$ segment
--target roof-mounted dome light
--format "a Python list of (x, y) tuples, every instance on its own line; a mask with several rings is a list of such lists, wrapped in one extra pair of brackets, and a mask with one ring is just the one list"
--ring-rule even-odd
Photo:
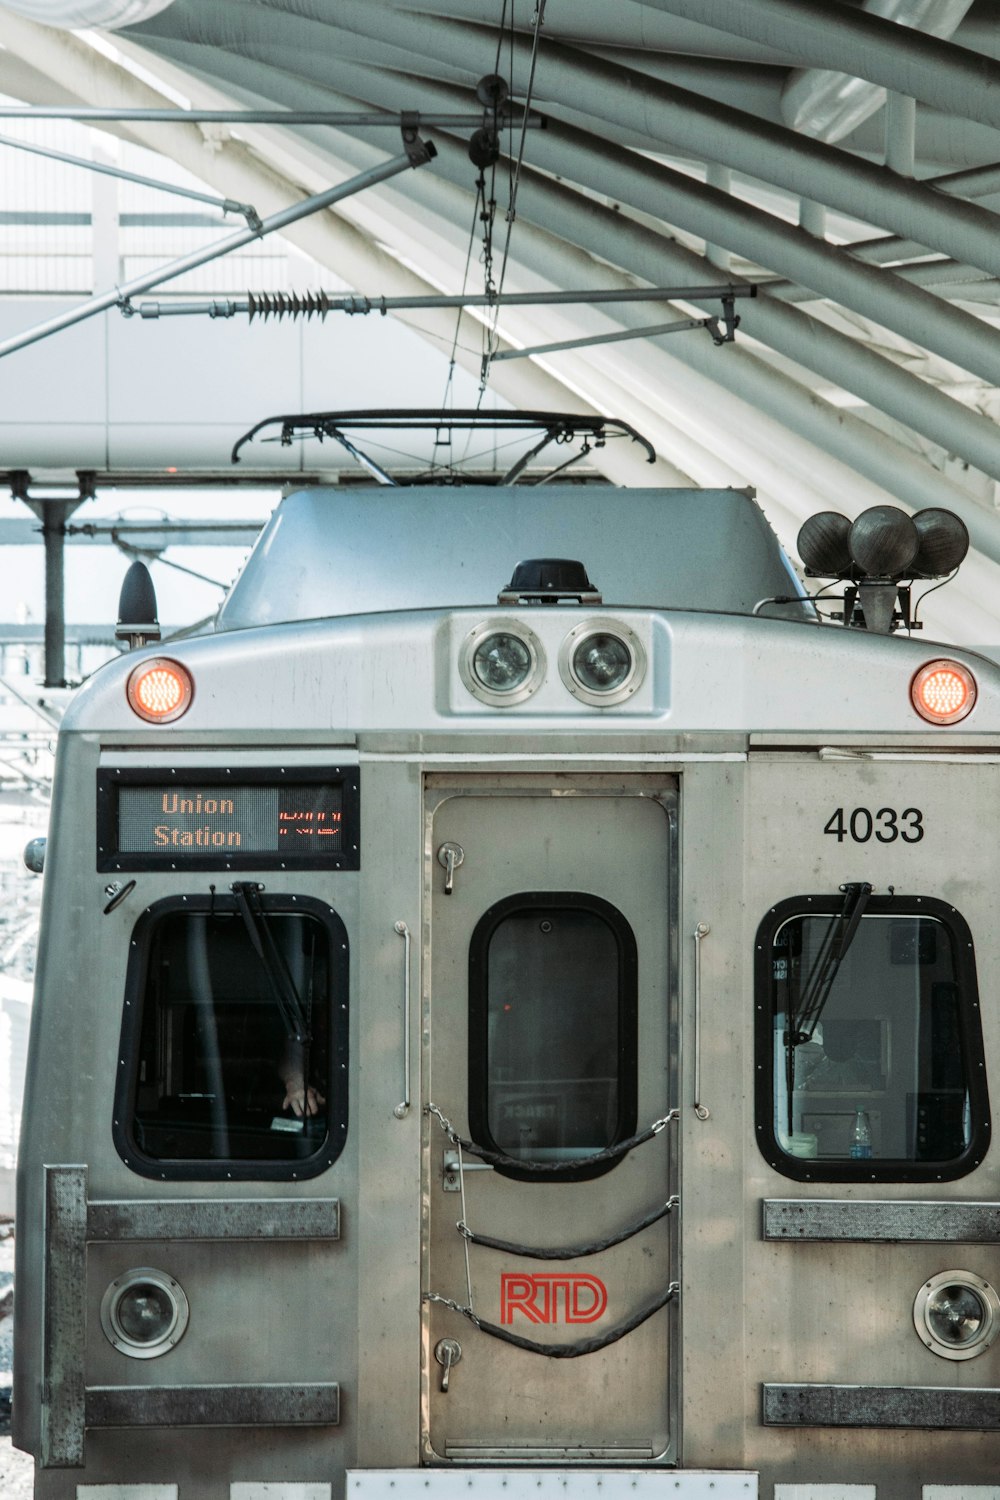
[(901, 626), (908, 630), (920, 628), (911, 609), (912, 581), (947, 577), (958, 568), (969, 550), (969, 532), (961, 518), (949, 510), (931, 506), (911, 516), (896, 506), (884, 505), (866, 509), (851, 523), (846, 516), (830, 511), (818, 513), (805, 521), (798, 534), (797, 550), (808, 576), (841, 579), (846, 585), (843, 614), (832, 616), (848, 624), (884, 635)]
[(914, 571), (929, 578), (944, 577), (959, 567), (968, 553), (970, 542), (968, 530), (961, 518), (947, 509), (930, 507), (914, 514), (913, 519), (920, 541), (920, 547), (913, 563)]
[(920, 539), (913, 521), (905, 512), (894, 506), (874, 506), (863, 512), (851, 526), (848, 539), (851, 557), (864, 575), (890, 578), (901, 576), (906, 573), (919, 551)]
[(800, 529), (797, 540), (798, 553), (806, 568), (811, 572), (822, 576), (835, 577), (849, 572), (853, 564), (848, 540), (851, 524), (847, 517), (838, 512), (824, 511), (809, 517)]

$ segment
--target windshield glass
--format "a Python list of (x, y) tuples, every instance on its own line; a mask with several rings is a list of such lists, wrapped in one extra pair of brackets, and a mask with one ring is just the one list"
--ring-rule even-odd
[[(318, 912), (281, 910), (257, 897), (252, 921), (244, 903), (225, 897), (203, 912), (162, 902), (170, 910), (151, 911), (142, 934), (130, 988), (138, 992), (140, 1015), (130, 1036), (131, 1098), (126, 1111), (131, 1148), (150, 1163), (257, 1163), (263, 1177), (282, 1164), (297, 1164), (326, 1150), (332, 1121), (344, 1117), (346, 1103), (333, 1066), (336, 1045), (330, 1025), (335, 1003), (346, 1005), (345, 984), (332, 940), (332, 914), (318, 903), (299, 901), (296, 905), (317, 907)], [(200, 1175), (190, 1168), (176, 1175)]]
[[(770, 1128), (776, 1148), (788, 1158), (817, 1164), (816, 1176), (824, 1177), (823, 1164), (851, 1164), (862, 1178), (883, 1165), (954, 1163), (969, 1152), (979, 1121), (972, 1085), (979, 1028), (971, 943), (961, 943), (953, 921), (942, 914), (900, 909), (900, 903), (882, 900), (883, 911), (867, 910), (858, 922), (848, 951), (838, 959), (819, 1008), (811, 1002), (830, 941), (832, 912), (795, 913), (773, 924), (770, 939)], [(946, 911), (940, 902), (922, 903)]]

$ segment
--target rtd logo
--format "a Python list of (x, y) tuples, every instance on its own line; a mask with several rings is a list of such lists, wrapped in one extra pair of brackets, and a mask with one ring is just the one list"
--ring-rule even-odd
[(594, 1322), (605, 1312), (607, 1304), (607, 1291), (603, 1282), (596, 1277), (584, 1274), (542, 1273), (532, 1275), (520, 1273), (502, 1273), (500, 1292), (501, 1324), (513, 1323), (515, 1312), (521, 1312), (530, 1322), (544, 1324), (578, 1324)]

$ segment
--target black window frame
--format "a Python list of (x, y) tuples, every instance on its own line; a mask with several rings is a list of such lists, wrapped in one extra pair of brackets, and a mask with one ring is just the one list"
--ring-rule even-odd
[[(618, 1113), (615, 1131), (607, 1146), (614, 1146), (636, 1134), (638, 1116), (638, 951), (635, 935), (625, 916), (611, 903), (598, 896), (578, 891), (529, 891), (512, 894), (484, 911), (472, 933), (469, 950), (468, 1105), (470, 1129), (473, 1139), (491, 1151), (506, 1154), (494, 1138), (489, 1127), (488, 991), (489, 950), (492, 937), (504, 920), (515, 913), (534, 908), (590, 912), (601, 918), (614, 934), (618, 955)], [(551, 1168), (541, 1173), (527, 1167), (497, 1166), (495, 1170), (501, 1175), (523, 1182), (580, 1182), (604, 1175), (620, 1163), (615, 1160), (575, 1168), (570, 1160), (554, 1177)]]
[(176, 895), (154, 902), (141, 914), (132, 932), (126, 977), (112, 1135), (115, 1147), (127, 1167), (143, 1177), (167, 1180), (210, 1181), (288, 1181), (315, 1178), (334, 1164), (344, 1149), (348, 1133), (349, 1083), (348, 1052), (350, 1004), (349, 985), (349, 937), (342, 918), (331, 905), (315, 898), (291, 893), (260, 894), (259, 901), (265, 915), (279, 913), (312, 916), (326, 928), (329, 942), (329, 1071), (327, 1079), (327, 1136), (313, 1155), (283, 1160), (200, 1158), (152, 1158), (139, 1148), (132, 1133), (138, 1086), (138, 1058), (141, 1045), (148, 967), (156, 928), (162, 919), (179, 911), (189, 915), (239, 914), (235, 896), (212, 893), (208, 895)]
[(958, 1026), (965, 1063), (971, 1121), (970, 1142), (960, 1156), (946, 1160), (920, 1162), (902, 1158), (823, 1159), (792, 1156), (778, 1143), (774, 1127), (775, 1110), (773, 980), (774, 936), (791, 917), (834, 916), (844, 911), (844, 894), (794, 895), (774, 905), (759, 924), (755, 940), (754, 971), (755, 1028), (755, 1119), (757, 1145), (768, 1164), (783, 1176), (802, 1182), (893, 1183), (953, 1181), (979, 1168), (991, 1143), (991, 1119), (974, 946), (969, 924), (955, 907), (935, 897), (895, 894), (869, 897), (862, 921), (869, 916), (932, 917), (945, 927), (951, 940), (959, 993)]

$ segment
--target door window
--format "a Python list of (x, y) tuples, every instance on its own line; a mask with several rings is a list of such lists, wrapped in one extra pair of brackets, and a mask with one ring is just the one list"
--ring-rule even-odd
[(327, 905), (307, 898), (254, 896), (249, 902), (236, 897), (170, 899), (156, 904), (141, 918), (135, 932), (127, 984), (121, 1077), (115, 1111), (115, 1145), (128, 1164), (146, 1176), (191, 1178), (231, 1177), (272, 1179), (313, 1175), (331, 1163), (341, 1149), (346, 1129), (347, 942), (342, 923)]
[(758, 1080), (758, 1137), (769, 1160), (783, 1174), (801, 1179), (844, 1181), (943, 1179), (959, 1177), (979, 1163), (988, 1141), (989, 1117), (972, 940), (964, 920), (953, 908), (931, 898), (872, 897), (852, 925), (844, 899), (799, 896), (774, 908), (759, 930), (757, 941)]
[(600, 898), (581, 894), (541, 892), (516, 894), (489, 910), (475, 927), (470, 948), (470, 1123), (474, 1135), (483, 1145), (524, 1163), (564, 1161), (590, 1156), (634, 1133), (636, 1118), (636, 947), (633, 933), (621, 913)]

